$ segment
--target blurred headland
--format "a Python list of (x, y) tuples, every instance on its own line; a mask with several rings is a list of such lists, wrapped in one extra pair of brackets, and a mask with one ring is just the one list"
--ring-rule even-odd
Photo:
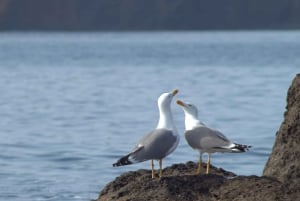
[(16, 0), (0, 0), (0, 30), (62, 30), (76, 30), (80, 31), (97, 30), (227, 30), (235, 30), (246, 29), (250, 30), (261, 29), (300, 29), (300, 0), (211, 0), (108, 0), (28, 0), (24, 1)]

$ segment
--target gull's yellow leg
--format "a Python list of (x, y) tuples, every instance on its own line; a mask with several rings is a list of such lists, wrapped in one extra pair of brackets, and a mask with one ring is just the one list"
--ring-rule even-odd
[(197, 170), (197, 174), (201, 174), (202, 164), (202, 153), (200, 153), (199, 160), (198, 169)]
[(160, 159), (159, 162), (160, 169), (159, 172), (159, 176), (161, 179), (162, 175), (162, 159)]
[(151, 160), (151, 164), (152, 172), (152, 178), (155, 178), (154, 167), (154, 162), (155, 161)]
[(206, 174), (210, 173), (209, 172), (210, 162), (210, 153), (208, 153), (208, 157), (207, 164)]

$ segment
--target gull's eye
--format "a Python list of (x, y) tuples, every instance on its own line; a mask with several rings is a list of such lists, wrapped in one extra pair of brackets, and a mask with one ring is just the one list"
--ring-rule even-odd
[(187, 105), (190, 107), (192, 107), (192, 105), (190, 104)]

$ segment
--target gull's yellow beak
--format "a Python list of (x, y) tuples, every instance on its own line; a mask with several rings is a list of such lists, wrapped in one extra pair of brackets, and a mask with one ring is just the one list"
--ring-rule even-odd
[(173, 90), (172, 95), (175, 96), (179, 91), (180, 90), (177, 89)]
[(181, 106), (184, 107), (185, 105), (183, 104), (185, 103), (180, 100), (177, 100), (176, 103)]

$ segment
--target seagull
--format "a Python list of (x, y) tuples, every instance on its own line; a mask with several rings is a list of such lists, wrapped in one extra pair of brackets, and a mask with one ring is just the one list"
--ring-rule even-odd
[(234, 143), (231, 141), (223, 134), (219, 131), (208, 127), (198, 119), (198, 111), (195, 105), (189, 103), (185, 103), (181, 100), (177, 100), (176, 103), (183, 109), (185, 116), (185, 137), (187, 142), (193, 149), (197, 149), (200, 153), (198, 169), (197, 170), (197, 174), (201, 174), (202, 160), (202, 153), (208, 153), (208, 157), (206, 170), (206, 174), (209, 174), (209, 169), (211, 157), (211, 153), (220, 152), (238, 153), (247, 151), (251, 146)]
[(161, 94), (158, 99), (159, 119), (156, 129), (150, 132), (140, 139), (136, 145), (130, 153), (120, 158), (117, 162), (113, 164), (113, 167), (120, 166), (128, 165), (145, 161), (151, 160), (152, 178), (155, 178), (154, 167), (154, 160), (158, 160), (160, 168), (159, 173), (159, 177), (162, 177), (162, 161), (166, 156), (170, 154), (175, 150), (178, 145), (179, 141), (179, 135), (175, 126), (173, 122), (173, 118), (171, 108), (171, 103), (174, 96), (178, 93), (177, 88), (171, 92)]

